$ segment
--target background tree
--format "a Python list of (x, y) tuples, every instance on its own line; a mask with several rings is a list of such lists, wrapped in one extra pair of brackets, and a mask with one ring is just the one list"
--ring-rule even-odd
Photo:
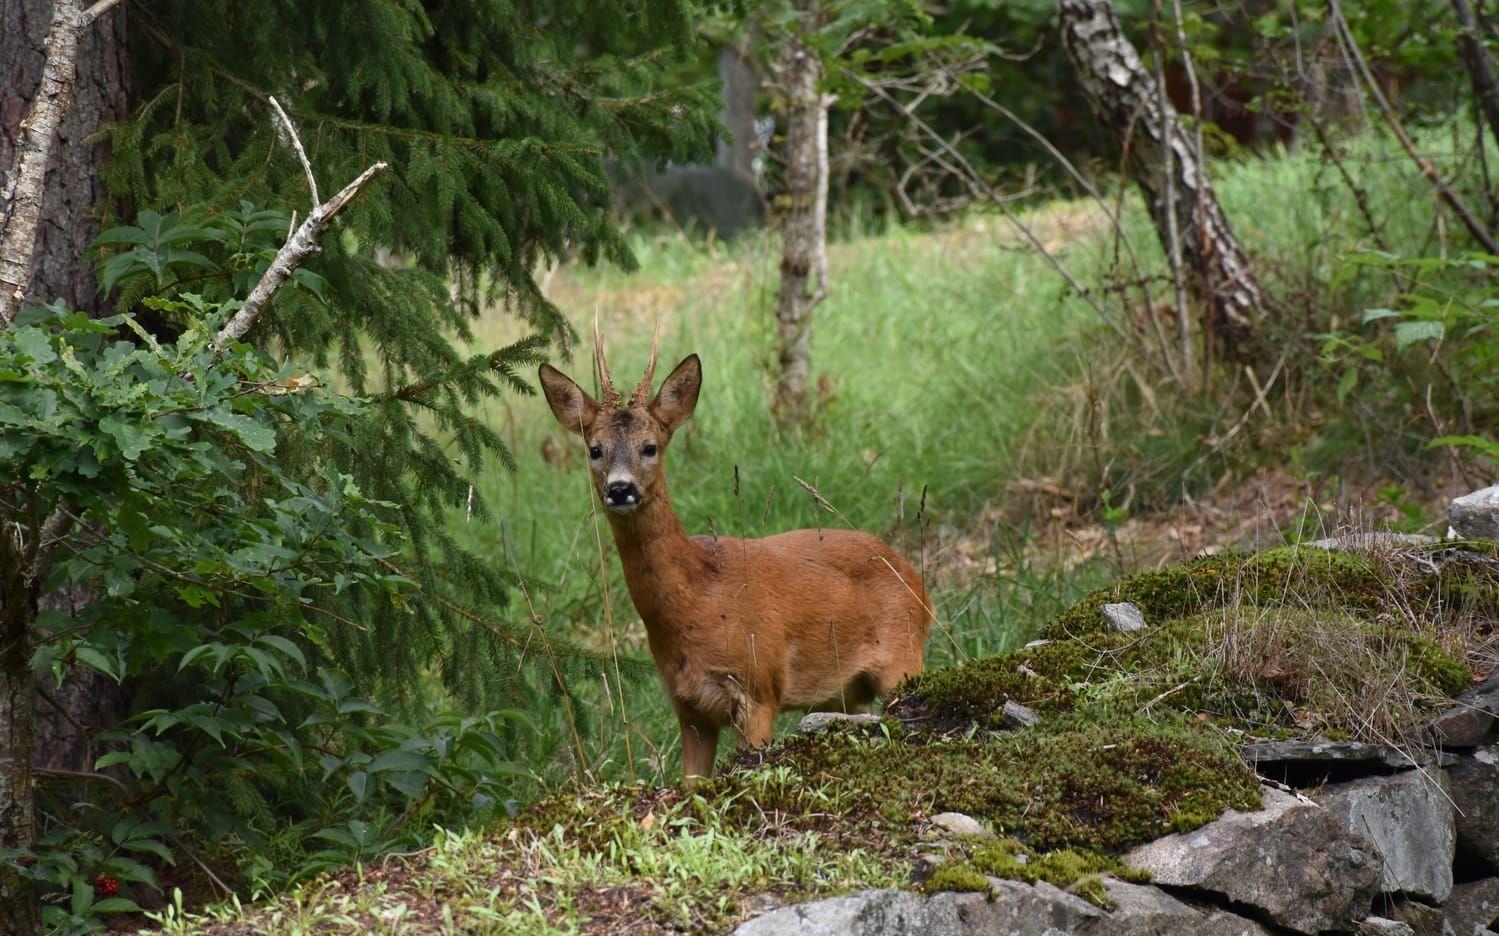
[(1214, 194), (1201, 153), (1183, 129), (1176, 112), (1158, 81), (1148, 72), (1123, 32), (1110, 0), (1059, 0), (1057, 7), (1064, 45), (1076, 68), (1078, 79), (1097, 118), (1121, 144), (1130, 176), (1140, 188), (1168, 258), (1182, 258), (1193, 295), (1208, 312), (1207, 322), (1215, 351), (1232, 355), (1241, 351), (1252, 336), (1267, 297)]

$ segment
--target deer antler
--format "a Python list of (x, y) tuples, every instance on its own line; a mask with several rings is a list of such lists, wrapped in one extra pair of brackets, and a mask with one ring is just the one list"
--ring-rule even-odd
[(654, 326), (652, 348), (644, 375), (634, 391), (630, 402), (630, 406), (647, 406), (653, 388), (654, 372), (658, 361), (660, 329), (660, 319), (658, 318)]
[(615, 390), (605, 357), (604, 345), (600, 330), (598, 313), (596, 308), (594, 323), (595, 353), (595, 364), (600, 387), (601, 403), (605, 408), (618, 408), (621, 399), (619, 393)]

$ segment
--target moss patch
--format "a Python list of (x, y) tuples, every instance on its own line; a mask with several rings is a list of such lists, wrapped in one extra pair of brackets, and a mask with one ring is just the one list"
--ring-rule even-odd
[[(1485, 553), (1472, 553), (1478, 561), (1445, 561), (1439, 568), (1423, 555), (1409, 561), (1319, 550), (1279, 549), (1253, 556), (1210, 557), (1178, 568), (1142, 573), (1089, 596), (1048, 627), (1049, 643), (918, 676), (897, 692), (888, 710), (901, 721), (945, 733), (997, 727), (1004, 702), (1014, 700), (1043, 713), (1071, 711), (1086, 706), (1144, 713), (1160, 711), (1199, 716), (1261, 737), (1377, 735), (1394, 738), (1472, 681), (1467, 655), (1481, 651), (1499, 613), (1488, 593), (1499, 594), (1499, 566)], [(1146, 630), (1120, 634), (1109, 629), (1098, 608), (1115, 600), (1139, 604), (1151, 626)]]
[(1067, 849), (1038, 853), (1012, 838), (1002, 838), (996, 841), (982, 843), (966, 856), (948, 862), (939, 867), (923, 885), (925, 892), (932, 893), (947, 890), (988, 892), (990, 877), (1034, 883), (1043, 881), (1076, 894), (1105, 909), (1112, 909), (1102, 879), (1106, 875), (1137, 883), (1147, 883), (1150, 875), (1129, 868), (1112, 856), (1094, 851)]

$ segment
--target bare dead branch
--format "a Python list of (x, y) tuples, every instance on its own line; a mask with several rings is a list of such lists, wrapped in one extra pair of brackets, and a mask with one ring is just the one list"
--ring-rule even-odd
[(274, 96), (270, 96), (267, 100), (283, 124), (292, 146), (303, 168), (310, 189), (312, 205), (316, 208), (321, 202), (314, 174), (298, 132), (290, 118)]
[(1123, 340), (1130, 341), (1129, 333), (1111, 316), (1090, 291), (1083, 286), (1061, 262), (1015, 214), (1008, 205), (1005, 198), (977, 171), (967, 159), (923, 119), (893, 97), (883, 88), (855, 76), (856, 81), (892, 106), (949, 156), (955, 166), (961, 168), (961, 175), (972, 188), (998, 207), (1004, 216), (1085, 302), (1093, 308), (1103, 322)]
[(319, 243), (334, 217), (368, 185), (374, 177), (389, 168), (386, 162), (377, 162), (369, 167), (328, 201), (317, 205), (278, 251), (274, 259), (241, 307), (214, 339), (214, 347), (222, 347), (228, 343), (242, 339), (254, 326), (277, 291), (309, 257), (320, 249)]
[(1343, 15), (1339, 0), (1328, 0), (1329, 13), (1340, 42), (1356, 68), (1356, 74), (1361, 77), (1377, 107), (1399, 142), (1442, 199), (1489, 255), (1499, 254), (1499, 244), (1437, 171), (1432, 162), (1421, 154), (1410, 137), (1402, 122), (1372, 74)]

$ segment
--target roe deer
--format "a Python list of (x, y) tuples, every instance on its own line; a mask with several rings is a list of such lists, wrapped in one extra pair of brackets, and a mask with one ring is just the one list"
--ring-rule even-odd
[(656, 349), (641, 381), (627, 402), (614, 390), (600, 344), (597, 360), (602, 400), (596, 401), (565, 375), (548, 365), (540, 366), (540, 380), (553, 414), (566, 429), (580, 434), (587, 445), (593, 484), (607, 511), (631, 598), (646, 627), (650, 649), (680, 724), (684, 773), (690, 777), (711, 775), (721, 728), (733, 727), (747, 746), (758, 747), (770, 741), (775, 714), (785, 708), (844, 711), (861, 709), (923, 667), (923, 650), (932, 615), (923, 583), (914, 569), (882, 540), (866, 533), (840, 530), (800, 530), (757, 539), (687, 536), (669, 501), (663, 459), (672, 435), (692, 415), (701, 387), (701, 363), (695, 354), (680, 362), (651, 400)]

